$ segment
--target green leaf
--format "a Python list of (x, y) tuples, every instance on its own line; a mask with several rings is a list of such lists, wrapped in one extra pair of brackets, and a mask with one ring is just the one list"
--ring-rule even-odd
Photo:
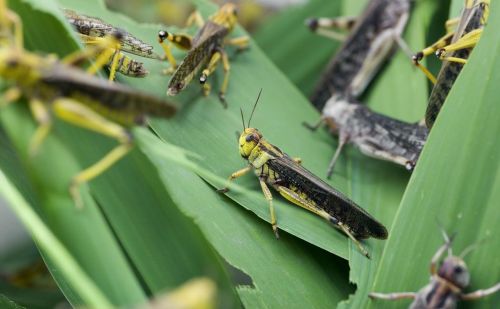
[(2, 308), (9, 309), (21, 309), (26, 308), (17, 304), (13, 301), (8, 298), (4, 295), (0, 294), (0, 305)]
[[(410, 182), (393, 226), (393, 233), (389, 238), (371, 291), (384, 292), (415, 291), (427, 284), (429, 279), (428, 264), (433, 254), (443, 242), (436, 221), (440, 222), (449, 234), (457, 232), (453, 246), (456, 255), (470, 244), (482, 242), (466, 259), (471, 275), (471, 285), (466, 291), (490, 287), (500, 279), (500, 261), (498, 257), (500, 245), (498, 219), (498, 206), (500, 202), (500, 187), (499, 168), (500, 146), (497, 142), (500, 124), (497, 120), (500, 113), (497, 88), (500, 81), (500, 61), (497, 56), (500, 49), (500, 4), (495, 2), (491, 4), (491, 14), (483, 36), (455, 83), (434, 126), (415, 172)], [(500, 302), (500, 293), (480, 301), (464, 302), (462, 307), (491, 308)], [(384, 308), (398, 308), (407, 301), (384, 303)], [(381, 301), (371, 301), (372, 307), (378, 307)]]
[(0, 169), (0, 193), (20, 219), (31, 234), (41, 249), (45, 251), (47, 255), (60, 269), (70, 284), (77, 290), (84, 301), (90, 306), (98, 308), (110, 308), (111, 304), (97, 287), (83, 271), (63, 245), (43, 222), (15, 188), (9, 181), (3, 172)]
[[(238, 291), (245, 308), (275, 308), (286, 307), (309, 308), (324, 308), (344, 298), (351, 290), (346, 281), (346, 275), (342, 260), (325, 255), (320, 249), (307, 245), (293, 237), (283, 233), (280, 240), (276, 240), (267, 223), (255, 220), (250, 213), (237, 207), (222, 195), (215, 193), (213, 189), (197, 176), (171, 163), (170, 154), (173, 150), (154, 143), (151, 136), (142, 130), (134, 130), (135, 134), (140, 142), (141, 148), (159, 169), (161, 178), (169, 189), (175, 202), (191, 217), (195, 220), (215, 248), (229, 263), (251, 276), (252, 286), (239, 286)], [(189, 186), (197, 188), (197, 194), (188, 194), (176, 189), (180, 186)]]
[[(44, 207), (50, 208), (51, 212), (42, 211), (49, 224), (114, 303), (120, 305), (144, 302), (144, 294), (151, 291), (158, 292), (174, 287), (195, 276), (208, 276), (216, 279), (221, 295), (219, 299), (222, 306), (233, 307), (238, 301), (218, 258), (193, 223), (179, 212), (159, 182), (157, 174), (145, 157), (138, 151), (133, 152), (105, 177), (91, 184), (92, 197), (86, 193), (86, 187), (82, 188), (87, 206), (80, 212), (76, 211), (67, 193), (69, 179), (83, 166), (88, 166), (98, 160), (114, 143), (100, 136), (58, 122), (53, 133), (43, 145), (41, 155), (33, 159), (26, 157), (25, 152), (33, 131), (33, 124), (28, 110), (13, 106), (11, 111), (2, 112), (2, 121), (28, 168), (31, 178), (41, 195), (51, 195), (56, 187), (59, 200), (63, 200), (65, 204), (57, 207), (53, 199), (40, 201)], [(43, 30), (33, 22), (25, 25), (25, 33), (31, 34), (25, 38), (29, 46), (36, 46), (37, 50), (51, 51), (59, 50), (60, 46), (77, 45), (68, 40), (71, 36), (60, 35), (69, 27), (62, 25), (50, 15), (31, 9), (30, 5), (21, 2), (15, 7), (25, 20), (36, 20), (36, 15), (45, 18)], [(66, 296), (77, 304), (79, 299), (69, 287), (63, 286)], [(50, 151), (52, 141), (57, 139), (60, 144)], [(96, 200), (102, 208), (97, 208), (92, 198)], [(64, 285), (64, 278), (57, 278), (59, 283)], [(74, 166), (77, 158), (79, 162), (79, 167)], [(72, 150), (70, 155), (64, 147)], [(68, 162), (72, 162), (70, 167), (66, 166)]]

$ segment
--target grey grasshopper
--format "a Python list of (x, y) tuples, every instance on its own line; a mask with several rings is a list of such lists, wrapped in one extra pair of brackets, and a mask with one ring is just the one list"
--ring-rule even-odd
[[(460, 17), (447, 23), (447, 27), (452, 27), (455, 23), (457, 28), (453, 31), (449, 30), (445, 36), (429, 47), (418, 53), (413, 56), (413, 60), (417, 66), (419, 66), (434, 84), (431, 94), (428, 101), (428, 105), (425, 116), (425, 120), (426, 124), (429, 129), (433, 126), (439, 112), (443, 105), (448, 94), (466, 62), (473, 48), (478, 41), (489, 16), (489, 6), (490, 0), (465, 0), (465, 6)], [(444, 61), (436, 78), (426, 69), (419, 64), (422, 58), (435, 52), (437, 56)]]
[[(467, 301), (479, 299), (500, 291), (500, 282), (489, 288), (468, 293), (463, 293), (470, 281), (470, 275), (466, 265), (463, 259), (474, 247), (472, 246), (468, 247), (458, 256), (453, 255), (451, 249), (451, 240), (443, 231), (445, 242), (434, 255), (431, 261), (430, 266), (431, 279), (429, 283), (417, 292), (405, 292), (384, 294), (372, 292), (368, 295), (373, 299), (393, 300), (408, 299), (414, 300), (409, 307), (411, 309), (454, 309), (459, 301), (463, 300)], [(448, 255), (438, 267), (441, 256), (448, 250)]]
[[(229, 182), (253, 170), (258, 178), (265, 197), (269, 204), (271, 221), (274, 233), (278, 238), (277, 220), (275, 216), (271, 193), (268, 186), (270, 186), (281, 194), (287, 200), (312, 212), (330, 222), (348, 236), (365, 256), (370, 257), (367, 251), (358, 240), (372, 237), (385, 240), (388, 235), (386, 228), (366, 211), (344, 195), (324, 182), (301, 165), (299, 159), (294, 159), (266, 140), (258, 130), (249, 126), (255, 106), (246, 126), (242, 115), (243, 126), (244, 130), (239, 137), (239, 151), (241, 156), (249, 162), (248, 166), (234, 173), (229, 178)], [(227, 192), (227, 187), (218, 191)]]
[[(237, 9), (235, 5), (231, 3), (225, 3), (208, 21), (204, 22), (200, 15), (195, 12), (188, 21), (189, 24), (196, 21), (200, 28), (196, 35), (192, 38), (187, 35), (178, 35), (162, 31), (159, 32), (159, 41), (165, 51), (166, 57), (175, 71), (168, 85), (167, 94), (172, 96), (176, 95), (185, 88), (199, 71), (204, 67), (198, 81), (202, 84), (203, 94), (206, 96), (210, 93), (211, 87), (207, 80), (209, 76), (213, 73), (221, 61), (224, 69), (224, 78), (219, 93), (219, 98), (222, 104), (226, 107), (225, 95), (228, 87), (230, 67), (229, 59), (224, 49), (224, 44), (233, 45), (243, 49), (247, 47), (249, 38), (245, 36), (229, 39), (225, 38), (232, 32), (237, 22)], [(178, 67), (168, 44), (164, 41), (169, 41), (181, 49), (188, 50), (187, 54), (180, 65)]]
[(326, 68), (311, 97), (311, 101), (316, 108), (321, 111), (329, 98), (333, 95), (339, 96), (346, 94), (357, 97), (362, 93), (379, 69), (386, 58), (392, 54), (397, 43), (406, 50), (406, 44), (402, 41), (401, 36), (408, 20), (410, 8), (410, 0), (371, 0), (360, 17), (356, 18), (347, 18), (343, 17), (335, 19), (319, 18), (307, 20), (307, 24), (312, 30), (330, 37), (340, 37), (328, 28), (344, 28), (350, 30), (349, 35)]
[(144, 77), (149, 73), (145, 68), (143, 63), (135, 60), (123, 53), (124, 52), (147, 58), (156, 59), (160, 60), (162, 58), (153, 51), (153, 46), (149, 45), (131, 34), (116, 27), (98, 18), (78, 13), (72, 10), (64, 9), (64, 13), (66, 18), (78, 34), (82, 42), (86, 45), (91, 46), (95, 46), (100, 44), (104, 37), (120, 31), (122, 35), (119, 46), (110, 47), (103, 51), (96, 62), (104, 62), (110, 71), (110, 80), (114, 79), (115, 71), (127, 76), (136, 77)]
[(417, 123), (409, 123), (397, 120), (387, 116), (374, 112), (364, 105), (358, 103), (353, 100), (341, 99), (332, 97), (324, 107), (322, 117), (323, 122), (327, 124), (331, 132), (339, 135), (339, 145), (328, 167), (327, 173), (327, 177), (330, 178), (333, 172), (335, 164), (344, 146), (349, 143), (353, 144), (364, 154), (379, 159), (390, 161), (400, 165), (404, 166), (409, 170), (413, 170), (426, 141), (428, 133), (428, 129), (424, 126)]

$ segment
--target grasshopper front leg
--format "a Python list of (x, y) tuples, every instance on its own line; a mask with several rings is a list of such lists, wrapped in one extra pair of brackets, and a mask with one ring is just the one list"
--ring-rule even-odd
[(356, 23), (358, 19), (357, 17), (345, 16), (340, 17), (332, 18), (321, 17), (317, 18), (313, 18), (307, 19), (305, 23), (308, 28), (313, 32), (322, 36), (335, 40), (340, 41), (345, 41), (346, 35), (337, 31), (340, 30), (351, 31), (353, 27)]
[(485, 297), (492, 294), (497, 292), (500, 291), (500, 283), (497, 283), (497, 284), (487, 289), (477, 290), (477, 291), (466, 294), (461, 295), (460, 299), (465, 300), (474, 300)]
[(253, 168), (250, 165), (246, 167), (235, 172), (231, 174), (227, 181), (227, 182), (226, 186), (222, 188), (217, 190), (217, 191), (221, 193), (225, 193), (229, 191), (229, 185), (233, 180), (242, 176), (248, 173)]
[(395, 300), (404, 299), (415, 299), (418, 293), (410, 292), (390, 293), (386, 294), (382, 293), (378, 293), (372, 292), (373, 293), (369, 293), (369, 297), (373, 299)]

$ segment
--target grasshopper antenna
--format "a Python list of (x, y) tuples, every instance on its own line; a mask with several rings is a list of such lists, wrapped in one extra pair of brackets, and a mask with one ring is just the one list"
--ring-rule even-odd
[(262, 87), (259, 92), (258, 96), (252, 110), (250, 117), (248, 121), (247, 127), (250, 127), (250, 123), (252, 118), (258, 102), (259, 102), (260, 97), (262, 92)]
[(468, 246), (460, 253), (459, 257), (462, 259), (466, 258), (464, 257), (466, 256), (473, 251), (479, 246), (483, 244), (485, 241), (485, 237), (477, 242)]
[(241, 107), (240, 106), (240, 111), (243, 128), (243, 131), (245, 131), (246, 127), (245, 129), (245, 124), (243, 112)]

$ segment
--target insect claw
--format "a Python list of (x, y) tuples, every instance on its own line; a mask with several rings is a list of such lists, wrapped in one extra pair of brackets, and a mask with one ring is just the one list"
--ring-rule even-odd
[(422, 60), (424, 55), (423, 54), (422, 52), (418, 52), (418, 53), (412, 56), (412, 60), (416, 66), (421, 60)]
[(79, 187), (77, 183), (76, 183), (74, 179), (72, 179), (69, 187), (69, 191), (70, 195), (73, 200), (75, 204), (75, 207), (79, 210), (83, 209), (83, 202), (79, 191)]
[(316, 18), (310, 18), (305, 21), (305, 25), (312, 31), (314, 31), (318, 28), (319, 24), (318, 19)]
[(222, 194), (225, 193), (229, 192), (229, 189), (226, 187), (222, 188), (216, 190), (217, 192)]
[(219, 95), (219, 100), (223, 106), (225, 110), (226, 108), (227, 110), (228, 105), (226, 99), (225, 101), (225, 97), (224, 93), (220, 92)]
[(273, 225), (272, 227), (274, 234), (276, 238), (277, 239), (281, 238), (279, 236), (279, 234), (278, 229), (276, 225)]

